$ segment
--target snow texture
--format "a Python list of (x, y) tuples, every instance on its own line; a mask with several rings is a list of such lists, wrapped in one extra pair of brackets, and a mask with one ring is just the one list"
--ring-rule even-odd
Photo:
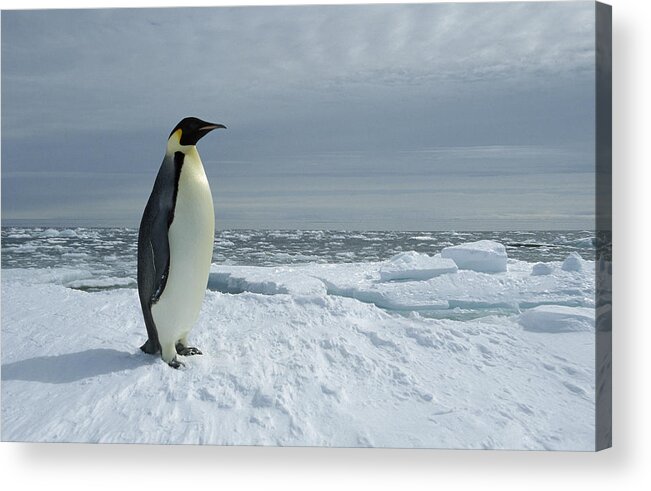
[(200, 348), (205, 355), (184, 358), (187, 367), (174, 371), (159, 359), (138, 350), (146, 335), (135, 287), (89, 292), (77, 288), (97, 286), (87, 271), (64, 269), (11, 269), (2, 271), (2, 439), (10, 441), (181, 443), (235, 445), (273, 445), (594, 450), (595, 392), (594, 267), (565, 272), (558, 261), (550, 264), (552, 273), (535, 277), (529, 262), (506, 260), (504, 249), (483, 241), (448, 250), (442, 259), (409, 252), (378, 263), (310, 264), (277, 267), (213, 266), (200, 318), (191, 334), (191, 344)]

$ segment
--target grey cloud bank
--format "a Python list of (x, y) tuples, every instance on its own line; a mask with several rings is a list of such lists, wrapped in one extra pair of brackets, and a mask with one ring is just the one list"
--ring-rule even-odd
[(594, 216), (594, 4), (590, 2), (146, 9), (103, 10), (19, 11), (2, 13), (2, 220), (136, 226), (161, 159), (167, 133), (181, 117), (194, 115), (226, 124), (229, 129), (209, 136), (199, 144), (214, 195), (218, 228), (497, 229), (593, 228)]

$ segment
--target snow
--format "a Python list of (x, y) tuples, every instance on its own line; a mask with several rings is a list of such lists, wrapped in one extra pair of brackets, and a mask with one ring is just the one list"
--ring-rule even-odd
[(444, 248), (441, 252), (441, 257), (452, 259), (460, 269), (467, 269), (485, 273), (502, 272), (506, 271), (507, 267), (507, 256), (505, 246), (497, 242), (489, 240), (479, 240), (481, 241), (467, 243)]
[[(564, 272), (560, 262), (549, 263), (551, 274), (535, 276), (530, 263), (509, 259), (508, 271), (486, 273), (500, 261), (499, 247), (475, 243), (455, 250), (456, 259), (407, 252), (377, 263), (309, 264), (268, 267), (213, 265), (199, 321), (191, 332), (191, 340), (205, 355), (185, 358), (186, 368), (174, 371), (159, 359), (138, 351), (146, 335), (135, 288), (117, 288), (90, 293), (83, 288), (132, 286), (133, 279), (97, 278), (84, 269), (7, 269), (2, 271), (2, 438), (9, 441), (187, 443), (234, 445), (287, 445), (586, 450), (594, 449), (594, 312), (594, 267)], [(457, 263), (472, 257), (479, 272)]]

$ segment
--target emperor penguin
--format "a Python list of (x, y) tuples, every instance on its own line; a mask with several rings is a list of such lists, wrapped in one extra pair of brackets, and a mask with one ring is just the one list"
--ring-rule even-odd
[(185, 365), (176, 357), (202, 354), (200, 350), (188, 345), (187, 338), (193, 324), (197, 321), (207, 285), (213, 250), (214, 232), (214, 209), (210, 187), (196, 145), (201, 138), (214, 129), (226, 127), (221, 124), (209, 123), (194, 117), (187, 117), (180, 121), (171, 132), (168, 139), (164, 158), (159, 170), (141, 220), (138, 239), (138, 291), (148, 336), (148, 340), (141, 346), (141, 350), (149, 354), (161, 353), (162, 360), (175, 369)]

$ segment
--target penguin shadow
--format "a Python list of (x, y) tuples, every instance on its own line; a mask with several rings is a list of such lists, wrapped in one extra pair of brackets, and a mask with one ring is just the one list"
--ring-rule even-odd
[(57, 384), (73, 382), (115, 372), (133, 369), (156, 362), (153, 357), (144, 356), (140, 353), (133, 353), (111, 349), (99, 348), (61, 355), (37, 357), (1, 365), (1, 380), (15, 380), (41, 382)]

